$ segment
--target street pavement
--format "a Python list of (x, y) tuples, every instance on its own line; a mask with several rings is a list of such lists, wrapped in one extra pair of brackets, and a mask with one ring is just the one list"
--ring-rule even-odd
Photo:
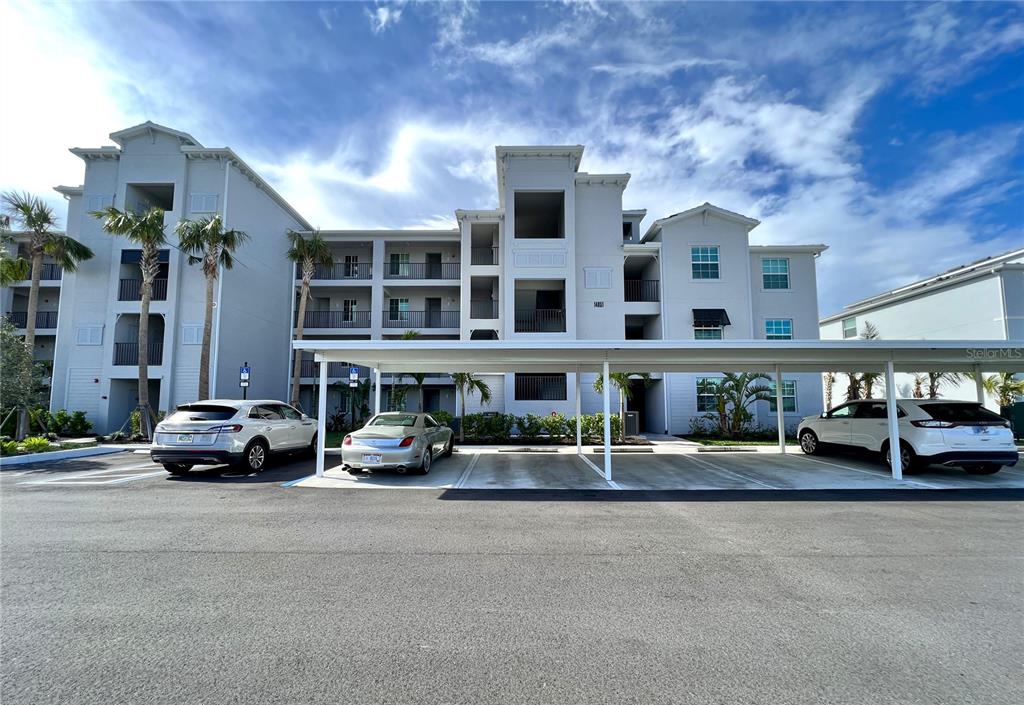
[[(1024, 632), (1023, 491), (1014, 489), (778, 493), (751, 490), (722, 493), (422, 489), (320, 490), (281, 485), (310, 474), (310, 462), (284, 462), (255, 477), (215, 469), (179, 479), (150, 474), (137, 455), (123, 454), (98, 463), (0, 471), (0, 552), (3, 703), (851, 703), (1019, 703)], [(132, 480), (100, 484), (88, 467), (104, 478)]]

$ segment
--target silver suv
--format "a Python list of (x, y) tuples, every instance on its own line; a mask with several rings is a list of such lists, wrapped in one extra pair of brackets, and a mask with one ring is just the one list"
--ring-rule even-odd
[(314, 455), (317, 442), (316, 421), (289, 405), (275, 400), (207, 400), (180, 406), (156, 426), (150, 457), (172, 474), (183, 474), (198, 464), (235, 464), (255, 472), (264, 469), (271, 453), (301, 452)]

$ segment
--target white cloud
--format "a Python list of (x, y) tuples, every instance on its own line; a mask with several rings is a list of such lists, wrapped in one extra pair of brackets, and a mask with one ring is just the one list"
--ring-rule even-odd
[(365, 12), (370, 21), (371, 28), (375, 34), (379, 34), (385, 30), (390, 26), (397, 24), (401, 19), (403, 10), (399, 7), (391, 5), (379, 5), (372, 10), (367, 9)]
[(623, 78), (636, 79), (663, 79), (679, 71), (697, 67), (722, 67), (729, 68), (741, 66), (739, 62), (727, 59), (691, 58), (687, 58), (664, 62), (636, 62), (617, 64), (600, 64), (593, 67), (594, 71), (608, 74)]

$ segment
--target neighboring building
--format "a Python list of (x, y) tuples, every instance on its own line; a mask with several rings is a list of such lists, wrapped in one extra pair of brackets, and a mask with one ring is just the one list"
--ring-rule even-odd
[[(707, 204), (656, 221), (641, 235), (645, 210), (622, 210), (629, 174), (580, 173), (583, 146), (496, 147), (498, 206), (492, 210), (455, 210), (457, 228), (450, 230), (320, 231), (334, 251), (335, 265), (317, 270), (304, 320), (304, 338), (392, 339), (415, 330), (421, 338), (519, 340), (777, 340), (818, 338), (815, 260), (825, 245), (750, 246), (749, 234), (759, 221)], [(120, 146), (71, 150), (87, 162), (84, 186), (57, 188), (69, 200), (67, 232), (93, 249), (97, 256), (49, 287), (56, 316), (52, 407), (86, 410), (99, 430), (117, 428), (135, 404), (138, 289), (137, 251), (128, 243), (106, 234), (88, 212), (113, 204), (121, 208), (156, 204), (166, 209), (169, 241), (178, 218), (222, 213), (228, 227), (247, 231), (251, 237), (219, 284), (211, 382), (215, 396), (238, 397), (237, 367), (247, 361), (252, 368), (251, 396), (286, 398), (290, 375), (289, 352), (300, 285), (295, 267), (285, 257), (288, 229), (311, 233), (311, 227), (229, 149), (206, 149), (186, 134), (148, 123), (111, 135)], [(204, 294), (202, 275), (170, 244), (151, 314), (151, 397), (161, 410), (195, 399)], [(679, 434), (689, 431), (692, 418), (711, 411), (709, 387), (722, 373), (712, 370), (705, 374), (656, 374), (649, 388), (636, 380), (629, 408), (639, 413), (641, 430)], [(466, 410), (525, 414), (574, 413), (574, 374), (485, 375), (494, 397), (488, 406), (471, 396)], [(822, 409), (820, 376), (803, 373), (786, 379), (784, 409), (788, 425)], [(448, 375), (430, 374), (424, 379), (423, 408), (456, 412), (457, 394)], [(416, 408), (418, 395), (412, 376), (383, 375), (382, 406)], [(328, 413), (349, 409), (348, 367), (331, 363)], [(302, 407), (313, 410), (317, 365), (309, 358), (302, 362)], [(602, 398), (592, 390), (595, 374), (581, 376), (584, 413), (600, 411)], [(757, 423), (773, 427), (774, 413), (766, 401), (756, 407)], [(20, 285), (3, 301), (8, 311), (20, 311)]]
[[(821, 338), (835, 340), (862, 337), (867, 323), (874, 325), (882, 339), (931, 340), (1024, 340), (1024, 249), (1019, 249), (952, 269), (937, 275), (846, 305), (840, 313), (820, 319)], [(975, 381), (967, 379), (958, 384), (941, 386), (941, 395), (946, 398), (976, 399)], [(900, 374), (896, 377), (900, 395), (910, 397), (914, 390), (914, 375)], [(836, 403), (842, 400), (846, 385), (845, 377), (841, 375), (833, 389), (833, 398)], [(996, 410), (995, 400), (986, 399), (987, 406)]]

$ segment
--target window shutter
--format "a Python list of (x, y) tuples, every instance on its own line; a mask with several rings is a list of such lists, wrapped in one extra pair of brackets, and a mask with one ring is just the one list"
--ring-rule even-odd
[(86, 209), (88, 212), (99, 211), (104, 209), (113, 205), (113, 195), (89, 195), (86, 201)]
[(590, 289), (611, 289), (611, 268), (604, 268), (584, 267), (584, 274), (585, 288)]
[(102, 345), (103, 326), (80, 326), (76, 327), (76, 344), (86, 346), (97, 346)]
[(198, 324), (184, 324), (182, 327), (182, 345), (200, 345), (202, 342), (202, 336), (203, 326)]
[(217, 211), (217, 204), (218, 198), (217, 194), (210, 194), (194, 193), (190, 195), (190, 210), (194, 213), (212, 213)]

